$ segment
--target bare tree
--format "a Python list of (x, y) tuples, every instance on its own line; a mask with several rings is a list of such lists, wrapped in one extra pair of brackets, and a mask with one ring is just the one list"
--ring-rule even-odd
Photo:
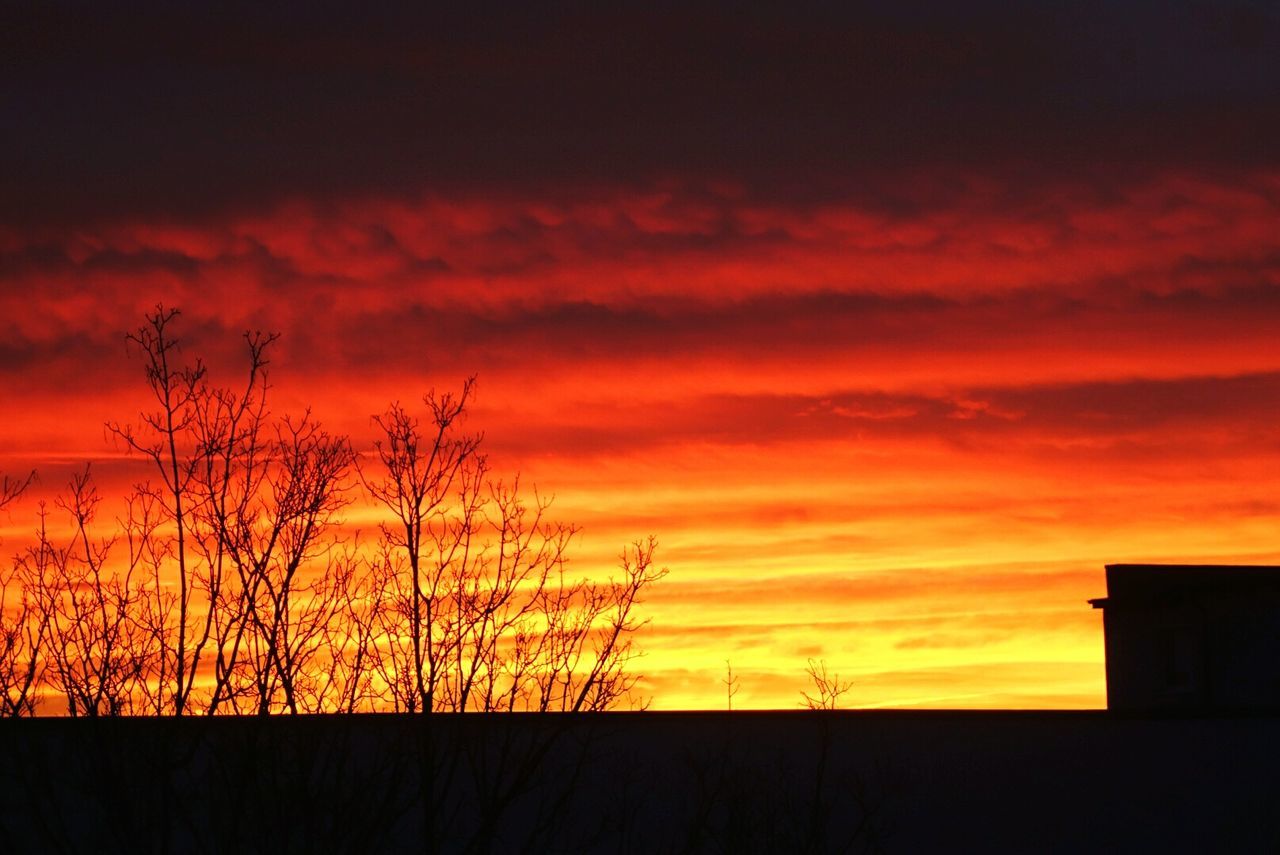
[[(478, 506), (478, 479), (485, 462), (476, 455), (482, 437), (460, 433), (458, 426), (474, 388), (474, 378), (467, 379), (459, 395), (429, 393), (424, 399), (431, 420), (424, 434), (420, 421), (395, 402), (374, 422), (383, 436), (374, 444), (382, 470), (378, 477), (364, 477), (364, 485), (370, 496), (390, 511), (393, 522), (380, 524), (384, 549), (379, 563), (381, 592), (390, 599), (381, 617), (381, 627), (391, 639), (381, 669), (397, 709), (432, 711), (435, 707), (435, 696), (448, 655), (450, 622), (441, 616), (451, 593), (448, 587), (453, 563), (471, 533)], [(448, 506), (457, 484), (458, 510), (456, 519), (450, 519)], [(407, 633), (391, 633), (399, 621), (407, 621)], [(432, 564), (430, 546), (436, 547)]]
[(342, 712), (371, 711), (381, 708), (383, 693), (374, 664), (380, 654), (377, 630), (381, 598), (374, 566), (361, 555), (356, 543), (343, 544), (329, 559), (326, 572), (312, 587), (310, 613), (324, 612), (328, 618), (310, 622), (315, 631), (310, 648), (314, 655), (308, 659), (305, 679), (300, 682), (299, 703), (305, 712)]
[(852, 688), (852, 681), (841, 681), (838, 674), (833, 673), (829, 674), (824, 660), (816, 660), (809, 658), (806, 671), (812, 685), (812, 695), (802, 689), (802, 705), (812, 710), (830, 710), (837, 709), (841, 698)]
[(637, 679), (625, 669), (635, 654), (631, 640), (642, 624), (633, 613), (643, 590), (666, 574), (652, 564), (657, 541), (638, 542), (622, 552), (620, 577), (599, 582), (567, 575), (567, 552), (578, 529), (549, 519), (550, 500), (533, 491), (531, 502), (522, 497), (518, 479), (508, 484), (492, 478), (478, 435), (461, 432), (460, 424), (475, 385), (468, 379), (459, 395), (426, 395), (426, 425), (395, 403), (375, 421), (383, 436), (377, 444), (379, 472), (363, 474), (368, 494), (389, 512), (392, 522), (382, 525), (382, 549), (375, 567), (380, 598), (378, 634), (388, 641), (375, 662), (394, 709), (413, 711), (521, 710), (566, 711), (610, 709), (629, 695)]
[(16, 561), (8, 570), (0, 570), (0, 717), (31, 715), (35, 712), (35, 689), (43, 674), (44, 664), (42, 646), (45, 638), (49, 616), (39, 605), (29, 589), (21, 581), (20, 564)]
[(22, 479), (11, 478), (8, 474), (0, 478), (0, 511), (18, 499), (27, 488), (35, 479), (35, 472), (33, 471)]
[[(48, 617), (24, 582), (22, 559), (17, 557), (6, 569), (0, 569), (0, 717), (31, 715), (35, 712), (35, 690), (43, 671), (42, 645), (47, 627)], [(35, 478), (34, 471), (21, 481), (5, 475), (0, 481), (0, 510), (15, 502)], [(27, 559), (38, 563), (42, 557), (37, 553)]]
[[(153, 571), (167, 570), (179, 586), (172, 606), (177, 609), (171, 624), (151, 627), (162, 646), (162, 672), (171, 683), (167, 691), (173, 714), (180, 715), (187, 711), (201, 657), (209, 636), (220, 569), (214, 561), (199, 569), (194, 547), (193, 517), (203, 497), (197, 479), (213, 457), (209, 446), (193, 447), (202, 407), (211, 397), (203, 364), (181, 365), (179, 343), (170, 329), (180, 312), (159, 306), (127, 340), (138, 348), (145, 361), (146, 382), (158, 409), (140, 414), (139, 425), (107, 424), (108, 431), (152, 463), (160, 483), (138, 485), (136, 501), (160, 512), (173, 542), (162, 547), (150, 543), (146, 548), (155, 560)], [(200, 605), (195, 600), (199, 581), (211, 599)], [(154, 538), (159, 528), (153, 526), (134, 533), (136, 537)], [(155, 615), (167, 614), (166, 604), (157, 601)], [(163, 699), (164, 686), (157, 690)], [(164, 589), (156, 586), (157, 596)]]
[(268, 713), (276, 704), (293, 713), (299, 712), (299, 686), (324, 637), (323, 629), (336, 614), (340, 593), (331, 577), (332, 563), (325, 564), (321, 577), (310, 582), (300, 579), (300, 570), (318, 559), (328, 559), (334, 543), (327, 537), (338, 525), (338, 514), (349, 501), (344, 484), (355, 457), (346, 438), (327, 434), (308, 414), (299, 421), (284, 420), (258, 469), (264, 482), (233, 514), (217, 520), (238, 579), (242, 608), (232, 649), (219, 648), (221, 676), (212, 704), (251, 695), (257, 713)]
[(155, 652), (146, 630), (135, 618), (139, 603), (149, 596), (145, 580), (140, 581), (135, 574), (139, 563), (134, 560), (114, 564), (109, 560), (116, 537), (97, 538), (90, 532), (101, 500), (87, 468), (72, 477), (67, 494), (54, 503), (70, 518), (72, 536), (66, 544), (55, 543), (48, 532), (47, 513), (42, 507), (38, 543), (19, 564), (27, 589), (33, 591), (47, 632), (47, 683), (65, 697), (69, 716), (119, 715), (136, 712), (146, 696), (145, 684), (153, 669)]
[(721, 682), (725, 685), (726, 689), (727, 711), (733, 711), (733, 700), (740, 688), (739, 683), (739, 679), (734, 673), (729, 659), (725, 659), (726, 671), (726, 676)]
[[(212, 384), (203, 362), (184, 363), (175, 329), (177, 311), (158, 307), (127, 340), (142, 354), (152, 406), (133, 424), (108, 423), (108, 432), (150, 464), (151, 477), (134, 485), (112, 532), (96, 536), (99, 496), (86, 468), (55, 506), (69, 518), (74, 537), (66, 544), (51, 535), (43, 505), (38, 540), (0, 579), (0, 682), (7, 714), (29, 713), (42, 686), (64, 695), (71, 715), (313, 712), (391, 709), (410, 711), (586, 711), (646, 703), (634, 696), (638, 608), (645, 590), (667, 572), (654, 564), (654, 538), (626, 546), (613, 577), (577, 578), (567, 568), (577, 527), (551, 519), (549, 498), (493, 476), (477, 435), (461, 429), (475, 384), (468, 379), (458, 394), (427, 394), (421, 418), (394, 404), (379, 418), (374, 460), (361, 471), (349, 439), (327, 432), (308, 410), (300, 418), (273, 417), (268, 406), (268, 353), (277, 336), (247, 333), (244, 384), (236, 391)], [(343, 514), (359, 484), (387, 516), (373, 542), (342, 535)], [(3, 481), (0, 508), (14, 500), (29, 481)]]
[[(160, 683), (155, 704), (180, 715), (194, 710), (266, 713), (275, 708), (300, 711), (299, 691), (340, 597), (327, 562), (340, 510), (349, 502), (347, 491), (354, 455), (347, 438), (326, 433), (309, 411), (299, 419), (272, 419), (267, 404), (267, 354), (277, 335), (245, 333), (247, 368), (240, 392), (212, 385), (202, 362), (184, 366), (172, 328), (178, 312), (159, 308), (129, 339), (145, 358), (147, 383), (158, 409), (142, 414), (138, 425), (108, 424), (109, 431), (154, 464), (159, 481), (137, 485), (125, 526), (156, 580), (146, 612), (151, 633), (160, 646)], [(205, 675), (211, 687), (196, 698), (197, 678)], [(315, 563), (325, 564), (317, 579), (309, 571)], [(167, 588), (176, 581), (176, 596)]]

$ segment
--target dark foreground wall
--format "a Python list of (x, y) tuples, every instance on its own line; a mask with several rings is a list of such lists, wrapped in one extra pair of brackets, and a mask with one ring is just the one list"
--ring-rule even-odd
[(1280, 843), (1280, 717), (1141, 716), (1099, 712), (795, 712), (769, 713), (634, 713), (568, 716), (343, 716), (255, 719), (4, 720), (0, 730), (0, 851), (245, 852), (517, 851), (745, 852), (816, 851), (1274, 851)]

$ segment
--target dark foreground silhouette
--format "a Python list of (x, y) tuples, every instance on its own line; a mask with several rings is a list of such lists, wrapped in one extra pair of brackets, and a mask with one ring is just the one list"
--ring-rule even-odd
[(234, 852), (390, 851), (825, 852), (1010, 851), (1272, 851), (1280, 842), (1275, 770), (1280, 764), (1280, 718), (1270, 714), (1204, 715), (1106, 712), (799, 711), (795, 712), (400, 715), (193, 718), (33, 719), (0, 721), (0, 849), (5, 851)]

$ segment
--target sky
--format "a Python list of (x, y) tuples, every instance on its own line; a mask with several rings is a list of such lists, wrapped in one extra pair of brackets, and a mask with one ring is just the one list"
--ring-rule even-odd
[(811, 658), (853, 681), (846, 706), (1093, 707), (1105, 705), (1101, 618), (1085, 601), (1104, 594), (1104, 562), (1280, 562), (1280, 16), (1266, 3), (924, 4), (558, 4), (528, 12), (478, 7), (454, 14), (340, 9), (335, 4), (132, 6), (127, 13), (76, 3), (2, 13), (0, 44), (0, 472), (41, 472), (33, 497), (0, 518), (6, 553), (30, 530), (33, 505), (87, 458), (106, 485), (127, 485), (131, 463), (104, 437), (104, 421), (131, 419), (143, 404), (142, 367), (123, 339), (157, 303), (180, 308), (185, 347), (230, 379), (244, 329), (281, 333), (271, 371), (277, 409), (314, 414), (368, 450), (374, 412), (478, 377), (471, 416), (495, 466), (554, 496), (557, 516), (583, 526), (574, 564), (607, 568), (625, 543), (654, 533), (670, 575), (649, 593), (639, 667), (655, 708), (724, 708), (726, 661), (739, 681), (734, 707), (796, 707)]

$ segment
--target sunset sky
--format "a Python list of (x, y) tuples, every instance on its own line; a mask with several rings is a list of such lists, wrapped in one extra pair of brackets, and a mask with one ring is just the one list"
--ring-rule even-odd
[(70, 4), (0, 20), (0, 473), (40, 472), (35, 494), (0, 518), (0, 551), (11, 554), (33, 527), (34, 507), (87, 458), (107, 492), (121, 492), (137, 471), (104, 436), (104, 421), (132, 419), (144, 403), (141, 366), (123, 339), (157, 303), (180, 308), (186, 349), (231, 383), (244, 329), (282, 333), (271, 369), (278, 412), (312, 411), (367, 451), (375, 412), (478, 376), (471, 419), (497, 468), (554, 495), (557, 517), (583, 525), (574, 563), (584, 571), (609, 567), (623, 543), (654, 533), (670, 575), (650, 592), (640, 668), (656, 708), (724, 708), (726, 659), (741, 682), (734, 707), (796, 707), (808, 657), (854, 681), (847, 706), (1086, 707), (1105, 705), (1101, 619), (1084, 601), (1104, 594), (1104, 562), (1280, 562), (1280, 18), (1269, 3), (1079, 3), (1064, 4), (922, 3), (906, 11), (839, 3), (799, 10), (770, 5), (561, 5), (555, 11), (376, 16), (309, 5), (202, 15), (157, 6), (128, 16)]

